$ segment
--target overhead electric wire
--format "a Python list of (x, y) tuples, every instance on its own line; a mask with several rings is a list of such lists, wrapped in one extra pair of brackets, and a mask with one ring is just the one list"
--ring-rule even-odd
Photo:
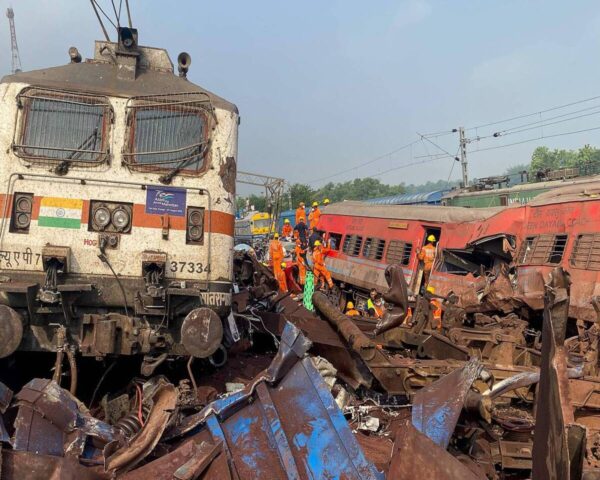
[(424, 136), (417, 132), (417, 134), (421, 136), (421, 138), (427, 141), (443, 152), (448, 155), (451, 155), (450, 152), (449, 152), (434, 142), (428, 138), (424, 137)]
[(487, 123), (480, 125), (467, 128), (467, 130), (473, 130), (477, 128), (481, 128), (495, 125), (533, 116), (557, 110), (571, 106), (576, 105), (598, 99), (600, 99), (600, 95), (591, 97), (576, 101), (542, 110), (527, 114), (520, 115), (506, 119)]
[(312, 180), (308, 181), (309, 184), (315, 183), (335, 177), (351, 171), (357, 170), (363, 167), (371, 164), (382, 159), (390, 156), (400, 151), (410, 147), (422, 141), (419, 139), (404, 145), (394, 150), (382, 155), (376, 157), (366, 162), (357, 165), (348, 169), (345, 169), (333, 174), (327, 176)]
[(100, 11), (108, 20), (113, 26), (116, 30), (117, 28), (117, 26), (112, 20), (106, 13), (99, 4), (97, 0), (92, 0), (90, 1), (94, 2), (97, 7)]
[(566, 119), (558, 120), (554, 122), (544, 123), (517, 130), (512, 130), (505, 133), (500, 133), (497, 135), (494, 134), (493, 136), (506, 136), (514, 134), (532, 130), (566, 122), (589, 116), (600, 114), (600, 110), (593, 112)]

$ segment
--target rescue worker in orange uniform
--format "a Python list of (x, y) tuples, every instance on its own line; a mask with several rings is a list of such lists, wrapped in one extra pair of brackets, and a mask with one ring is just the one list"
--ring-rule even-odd
[(427, 293), (431, 294), (430, 303), (430, 324), (432, 329), (438, 330), (442, 330), (442, 308), (441, 303), (439, 299), (432, 296), (435, 294), (435, 290), (433, 286), (427, 287)]
[(437, 241), (434, 235), (430, 234), (427, 238), (427, 244), (421, 248), (418, 254), (418, 259), (422, 261), (424, 265), (423, 270), (423, 284), (427, 286), (435, 258), (436, 248), (434, 244)]
[(284, 224), (282, 228), (282, 237), (287, 238), (291, 238), (293, 234), (293, 229), (289, 220), (290, 219), (284, 219)]
[(305, 206), (304, 202), (300, 202), (298, 208), (296, 209), (295, 216), (295, 225), (298, 225), (300, 218), (306, 218), (306, 213)]
[(367, 309), (371, 317), (378, 318), (382, 318), (384, 312), (381, 303), (381, 297), (375, 289), (371, 289), (369, 298), (367, 301)]
[(299, 284), (303, 286), (305, 283), (306, 271), (306, 267), (304, 261), (306, 251), (301, 242), (299, 238), (298, 240), (297, 238), (295, 248), (295, 258), (296, 256), (295, 262), (298, 269)]
[(278, 271), (276, 275), (276, 278), (279, 284), (279, 289), (281, 293), (287, 293), (288, 291), (286, 278), (285, 274), (285, 270), (287, 266), (285, 262), (281, 262), (279, 265), (280, 269), (279, 267)]
[[(271, 240), (269, 247), (269, 256), (271, 263), (274, 275), (279, 282), (281, 287), (282, 283), (280, 279), (283, 274), (281, 267), (285, 254), (283, 246), (279, 240), (279, 236), (276, 232), (273, 236), (273, 240)], [(283, 275), (283, 285), (286, 285), (285, 278)], [(287, 291), (287, 287), (282, 291)]]
[(309, 220), (309, 227), (312, 231), (312, 229), (317, 227), (321, 215), (321, 211), (320, 211), (318, 202), (313, 202), (312, 207), (313, 207), (311, 212), (310, 212), (308, 220)]
[(333, 284), (330, 272), (327, 269), (324, 263), (324, 259), (325, 257), (322, 250), (322, 246), (321, 241), (317, 240), (314, 245), (313, 254), (313, 272), (315, 279), (315, 286), (322, 284), (325, 279), (329, 288), (333, 288)]
[(352, 301), (348, 301), (346, 305), (346, 308), (345, 315), (350, 316), (360, 316), (360, 312), (357, 309), (356, 310)]

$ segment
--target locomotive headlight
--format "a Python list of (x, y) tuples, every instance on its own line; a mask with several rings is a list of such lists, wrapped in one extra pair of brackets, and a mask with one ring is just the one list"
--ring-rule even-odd
[(189, 236), (190, 240), (195, 241), (199, 241), (202, 237), (202, 228), (199, 226), (191, 226), (189, 229)]
[(105, 207), (102, 206), (95, 209), (93, 213), (93, 220), (95, 225), (102, 229), (106, 228), (110, 222), (111, 218), (110, 211)]
[(28, 227), (30, 223), (30, 215), (26, 213), (18, 213), (15, 218), (15, 226), (20, 229), (24, 229)]
[(31, 201), (32, 200), (27, 197), (23, 196), (19, 198), (18, 197), (16, 204), (17, 211), (22, 212), (31, 212), (32, 210), (32, 205)]
[(112, 222), (115, 228), (120, 231), (125, 229), (129, 226), (130, 220), (130, 215), (127, 210), (121, 208), (117, 208), (119, 209), (114, 210), (112, 214)]

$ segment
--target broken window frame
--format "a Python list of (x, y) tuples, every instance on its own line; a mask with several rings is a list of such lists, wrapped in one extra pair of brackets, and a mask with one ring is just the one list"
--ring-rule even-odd
[[(33, 162), (40, 163), (61, 164), (66, 161), (71, 165), (85, 165), (90, 166), (102, 164), (108, 160), (110, 152), (109, 146), (110, 130), (114, 112), (107, 96), (35, 87), (25, 87), (17, 96), (19, 115), (12, 146), (13, 151), (17, 157)], [(98, 117), (97, 127), (90, 130), (88, 135), (75, 139), (73, 133), (73, 125), (88, 125), (80, 119), (91, 115)], [(36, 141), (37, 145), (30, 144), (30, 138), (34, 114), (47, 115), (37, 120), (43, 125), (38, 136), (43, 136)], [(64, 139), (76, 140), (77, 143), (69, 146), (59, 145), (43, 145), (44, 142), (57, 141), (61, 127), (65, 130), (61, 134)], [(37, 101), (57, 104), (55, 110), (46, 108), (45, 112), (36, 110), (35, 105)], [(52, 112), (63, 116), (61, 124), (52, 126), (49, 120)], [(63, 104), (63, 110), (59, 109), (59, 104)], [(99, 142), (98, 148), (91, 148)], [(69, 118), (73, 113), (77, 118)], [(88, 144), (93, 140), (93, 145)]]
[[(590, 232), (588, 233), (582, 233), (577, 235), (569, 261), (570, 265), (574, 268), (595, 271), (600, 271), (600, 234)], [(592, 237), (584, 241), (589, 242), (589, 248), (583, 247), (582, 246), (582, 241), (586, 237)], [(578, 261), (580, 256), (585, 256), (585, 260), (582, 262)], [(580, 251), (584, 248), (587, 249), (584, 251)], [(597, 257), (597, 261), (593, 259)]]
[(386, 243), (384, 239), (373, 237), (367, 237), (363, 245), (362, 252), (362, 256), (365, 258), (376, 261), (380, 261), (383, 259)]
[[(127, 131), (123, 154), (123, 164), (136, 171), (164, 173), (170, 172), (179, 167), (178, 174), (186, 176), (202, 176), (210, 167), (210, 146), (211, 132), (216, 121), (214, 109), (207, 94), (199, 92), (131, 97), (126, 104), (127, 120)], [(147, 151), (138, 151), (137, 125), (140, 120), (137, 116), (137, 112), (155, 110), (165, 113), (176, 112), (185, 115), (195, 115), (201, 119), (201, 130), (196, 142), (182, 146), (172, 147), (162, 150), (151, 149)], [(147, 163), (139, 160), (145, 157), (174, 155), (182, 152), (182, 156)], [(166, 129), (178, 127), (173, 119)], [(184, 153), (192, 149), (196, 149), (195, 153), (186, 156)], [(156, 128), (161, 129), (161, 127), (153, 127), (152, 134)], [(154, 140), (146, 140), (146, 147), (149, 142)], [(168, 135), (164, 138), (174, 138)]]
[[(409, 266), (413, 248), (412, 243), (401, 240), (392, 240), (388, 243), (387, 250), (385, 256), (386, 262), (389, 264), (397, 264), (405, 266)], [(401, 252), (395, 250), (400, 250), (401, 248)]]
[(338, 251), (342, 248), (342, 242), (343, 234), (339, 233), (332, 232), (328, 232), (328, 237), (329, 239), (334, 241), (335, 248), (331, 248), (331, 250)]
[(349, 256), (359, 257), (363, 242), (363, 237), (358, 235), (345, 235), (344, 242), (342, 248), (342, 252)]
[(519, 265), (557, 265), (561, 263), (565, 253), (569, 238), (568, 234), (560, 233), (555, 234), (543, 234), (526, 237), (523, 241), (520, 248), (517, 263)]

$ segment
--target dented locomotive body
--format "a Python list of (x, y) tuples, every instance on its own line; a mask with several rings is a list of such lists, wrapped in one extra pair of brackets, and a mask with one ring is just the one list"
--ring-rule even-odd
[(166, 50), (137, 46), (137, 30), (120, 28), (119, 43), (96, 41), (93, 59), (83, 61), (71, 50), (71, 64), (4, 77), (0, 84), (0, 146), (4, 156), (0, 166), (0, 293), (1, 297), (0, 358), (17, 349), (54, 351), (67, 345), (89, 356), (146, 353), (149, 361), (166, 354), (206, 356), (218, 348), (222, 334), (221, 320), (229, 314), (231, 301), (235, 182), (239, 115), (236, 106), (185, 79), (190, 60), (187, 54), (180, 55), (178, 77)]
[(457, 295), (460, 305), (471, 312), (509, 312), (519, 308), (540, 313), (543, 308), (544, 284), (553, 268), (561, 266), (570, 273), (572, 281), (569, 317), (589, 321), (598, 319), (591, 300), (600, 295), (600, 225), (598, 221), (600, 209), (600, 182), (591, 182), (582, 187), (574, 186), (560, 188), (541, 195), (527, 205), (486, 209), (461, 209), (457, 207), (407, 207), (369, 206), (348, 202), (325, 208), (321, 219), (320, 228), (338, 241), (339, 248), (332, 250), (326, 261), (335, 280), (362, 291), (374, 288), (384, 292), (387, 288), (383, 274), (388, 264), (401, 264), (410, 290), (416, 292), (423, 287), (421, 270), (416, 251), (426, 243), (426, 237), (430, 232), (437, 238), (436, 257), (429, 281), (439, 295), (446, 296), (451, 292)]

